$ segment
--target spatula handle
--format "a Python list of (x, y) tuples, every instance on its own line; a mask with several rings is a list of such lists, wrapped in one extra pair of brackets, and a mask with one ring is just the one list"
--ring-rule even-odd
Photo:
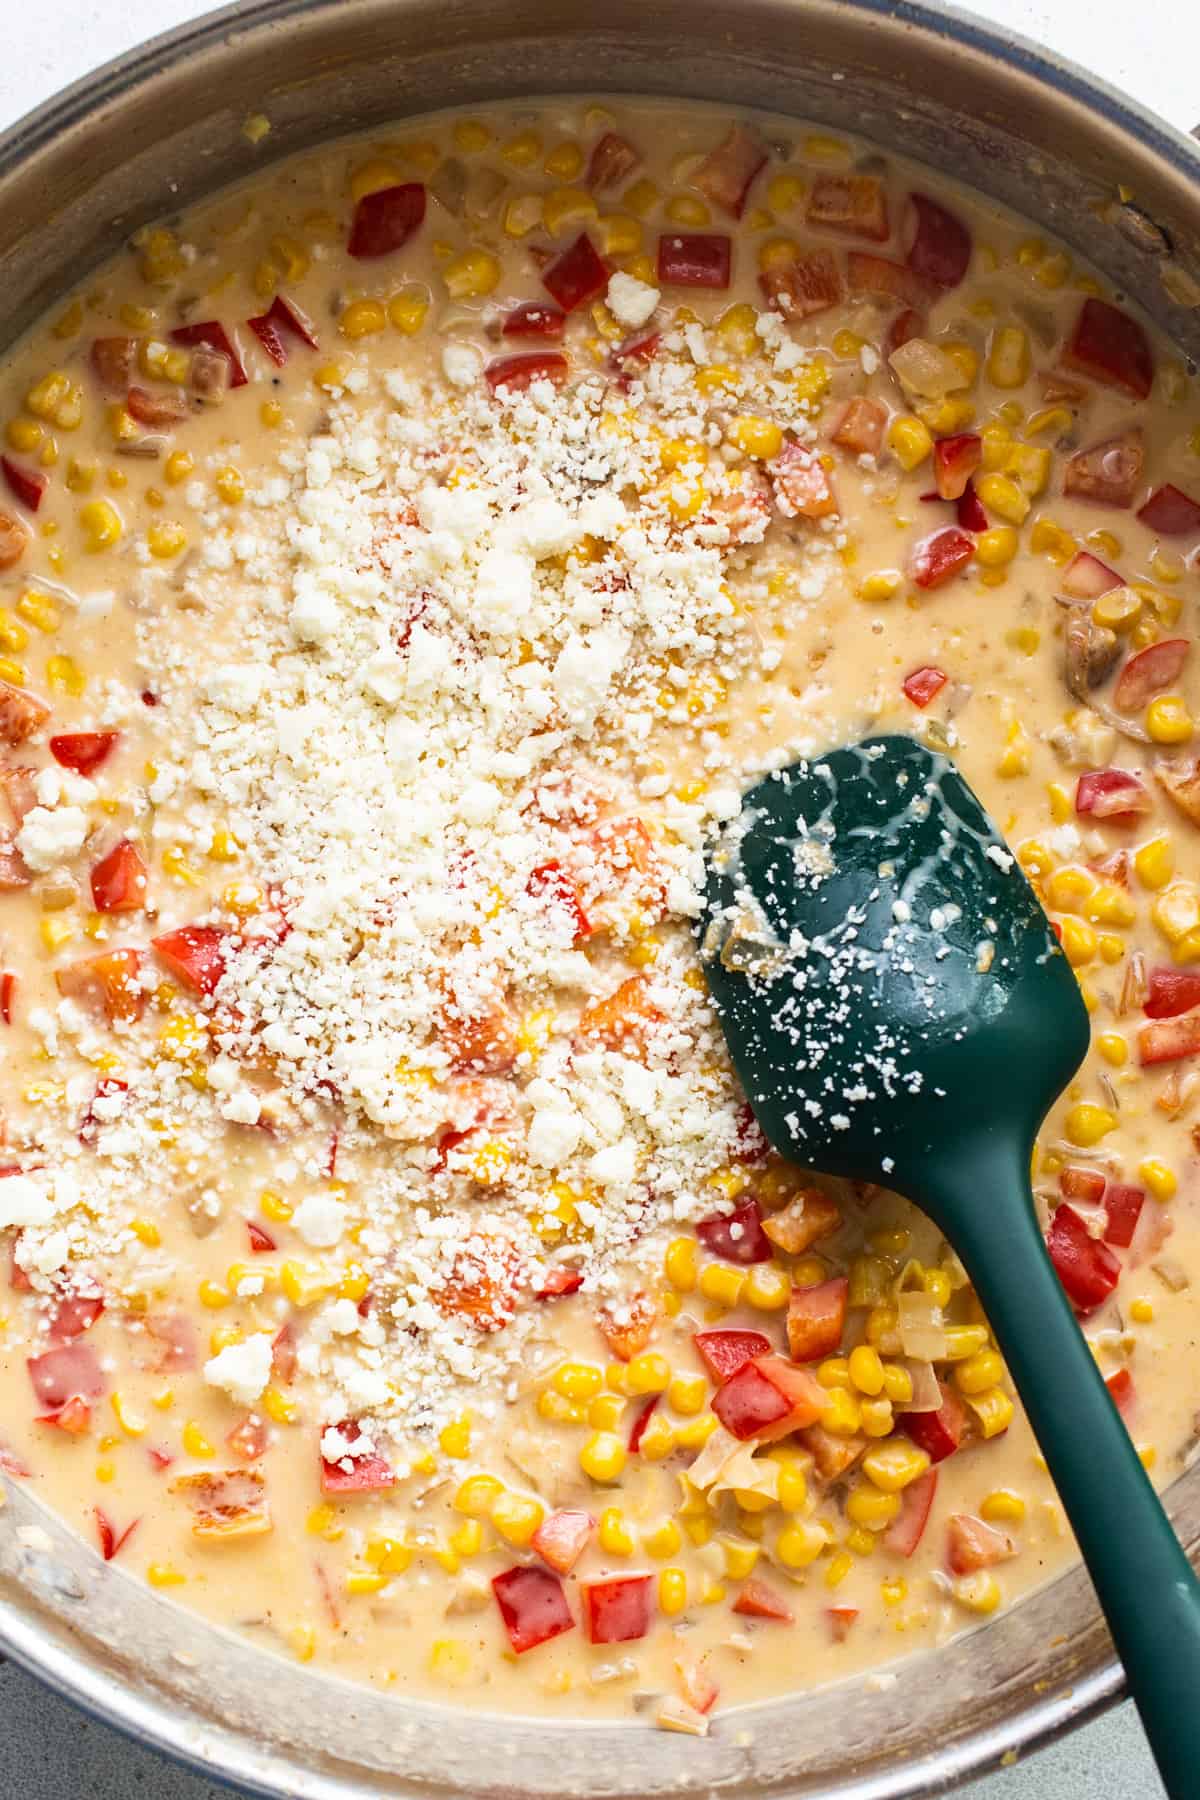
[(940, 1208), (931, 1194), (934, 1216), (963, 1217), (962, 1194), (972, 1193), (969, 1222), (955, 1242), (993, 1329), (1084, 1557), (1170, 1799), (1195, 1800), (1200, 1791), (1200, 1586), (1128, 1435), (1037, 1231), (1024, 1145), (977, 1144), (971, 1167), (953, 1155), (935, 1178), (944, 1191), (957, 1179), (957, 1201)]

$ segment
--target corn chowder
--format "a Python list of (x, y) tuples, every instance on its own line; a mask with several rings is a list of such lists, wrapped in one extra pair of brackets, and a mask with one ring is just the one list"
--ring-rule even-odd
[(1050, 1252), (1146, 1464), (1166, 1482), (1190, 1454), (1200, 1023), (1200, 803), (1190, 639), (1200, 521), (1200, 410), (1192, 376), (1062, 247), (843, 138), (698, 107), (567, 102), (436, 118), (286, 163), (182, 219), (147, 229), (35, 333), (5, 367), (0, 512), (4, 1115), (0, 1467), (49, 1501), (122, 1570), (279, 1652), (382, 1687), (516, 1710), (623, 1714), (701, 1735), (729, 1704), (870, 1669), (976, 1623), (1062, 1566), (1072, 1551), (1061, 1513), (961, 1264), (897, 1195), (812, 1176), (769, 1153), (733, 1081), (693, 946), (704, 845), (757, 771), (877, 730), (911, 731), (956, 756), (1043, 897), (1095, 1020), (1092, 1054), (1042, 1132), (1034, 1175)]

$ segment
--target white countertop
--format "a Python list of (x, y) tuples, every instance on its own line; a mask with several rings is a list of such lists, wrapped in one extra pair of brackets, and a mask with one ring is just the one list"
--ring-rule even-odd
[[(88, 1800), (220, 1800), (223, 1792), (77, 1713), (10, 1665), (0, 1668), (0, 1800), (61, 1800), (84, 1793)], [(1200, 47), (1200, 18), (1180, 0), (1135, 12), (1125, 0), (973, 0), (973, 10), (1085, 64), (1186, 131), (1200, 120), (1194, 54)], [(136, 42), (208, 11), (206, 0), (42, 0), (31, 6), (0, 0), (6, 51), (0, 59), (0, 127), (7, 124), (63, 86)], [(959, 1790), (958, 1800), (1151, 1800), (1162, 1794), (1133, 1710), (1127, 1705), (1027, 1762)]]

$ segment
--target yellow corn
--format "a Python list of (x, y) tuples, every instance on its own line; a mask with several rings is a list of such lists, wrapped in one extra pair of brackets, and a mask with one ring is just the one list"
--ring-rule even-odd
[(888, 432), (888, 445), (905, 471), (913, 471), (932, 453), (933, 440), (930, 430), (921, 419), (911, 415), (900, 415), (892, 420)]
[(715, 1301), (728, 1308), (735, 1307), (739, 1302), (745, 1282), (745, 1276), (743, 1272), (728, 1265), (710, 1262), (701, 1269), (698, 1281), (699, 1291), (708, 1299)]
[(623, 1471), (626, 1460), (626, 1451), (621, 1439), (611, 1432), (596, 1432), (579, 1451), (580, 1467), (589, 1478), (598, 1482), (609, 1482), (617, 1480)]
[(747, 1274), (741, 1297), (744, 1302), (760, 1310), (776, 1310), (787, 1305), (791, 1286), (787, 1271), (772, 1262), (754, 1265)]
[(955, 1600), (967, 1610), (982, 1615), (987, 1615), (995, 1611), (1001, 1601), (1001, 1592), (995, 1577), (987, 1570), (981, 1570), (971, 1574), (958, 1577), (953, 1583), (952, 1589)]
[(1007, 390), (1022, 387), (1028, 378), (1030, 369), (1030, 351), (1028, 335), (1022, 327), (1000, 327), (992, 336), (987, 359), (987, 376), (994, 386)]
[(1142, 1160), (1138, 1169), (1139, 1177), (1155, 1199), (1165, 1202), (1174, 1197), (1178, 1186), (1177, 1178), (1171, 1169), (1162, 1161), (1156, 1158)]
[(861, 1483), (854, 1488), (847, 1497), (846, 1506), (847, 1517), (856, 1525), (872, 1531), (882, 1531), (894, 1520), (900, 1511), (901, 1503), (898, 1492), (886, 1492), (868, 1483)]
[(1193, 736), (1194, 722), (1182, 698), (1176, 695), (1161, 695), (1152, 700), (1147, 708), (1145, 719), (1146, 729), (1153, 742), (1166, 745), (1175, 745), (1185, 743)]
[(769, 461), (778, 455), (783, 443), (782, 429), (773, 421), (752, 415), (741, 415), (734, 418), (727, 428), (727, 437), (747, 455), (760, 460)]
[(968, 1396), (968, 1403), (974, 1412), (984, 1437), (989, 1438), (1005, 1431), (1011, 1424), (1015, 1409), (1012, 1398), (1000, 1387), (992, 1387), (979, 1394)]
[(1006, 1489), (997, 1489), (988, 1494), (981, 1504), (980, 1513), (985, 1520), (992, 1523), (1021, 1523), (1025, 1517), (1026, 1505), (1022, 1497), (1013, 1491)]
[(927, 1453), (901, 1438), (892, 1438), (872, 1447), (864, 1456), (862, 1464), (863, 1471), (875, 1487), (888, 1494), (897, 1494), (926, 1471), (931, 1464)]
[(488, 1518), (496, 1501), (504, 1491), (503, 1483), (497, 1478), (489, 1474), (479, 1473), (466, 1478), (459, 1486), (452, 1501), (456, 1510), (471, 1518)]
[(1081, 1102), (1069, 1107), (1064, 1124), (1065, 1132), (1070, 1142), (1082, 1148), (1093, 1147), (1117, 1126), (1116, 1115), (1107, 1108), (1090, 1103)]
[(598, 1537), (600, 1546), (606, 1554), (626, 1556), (633, 1554), (634, 1545), (632, 1536), (619, 1509), (615, 1507), (604, 1508), (600, 1515)]
[(471, 249), (452, 259), (442, 270), (442, 279), (451, 298), (460, 299), (481, 297), (492, 292), (499, 283), (501, 268), (498, 259), (488, 251)]
[(197, 1460), (211, 1458), (214, 1454), (214, 1449), (199, 1424), (194, 1421), (189, 1421), (185, 1425), (181, 1434), (182, 1445), (187, 1455)]
[(526, 1546), (545, 1517), (545, 1509), (539, 1500), (502, 1490), (493, 1502), (490, 1515), (492, 1526), (509, 1543), (518, 1547)]

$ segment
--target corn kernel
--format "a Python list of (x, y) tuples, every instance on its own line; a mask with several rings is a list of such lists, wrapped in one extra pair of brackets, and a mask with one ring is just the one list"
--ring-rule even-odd
[(465, 1414), (443, 1427), (439, 1435), (440, 1447), (445, 1455), (453, 1459), (464, 1459), (469, 1453), (471, 1429), (470, 1415)]
[(884, 570), (875, 572), (863, 579), (858, 586), (858, 598), (869, 604), (881, 604), (893, 598), (900, 590), (903, 585), (903, 577), (898, 570)]
[(146, 1429), (146, 1421), (132, 1409), (127, 1398), (118, 1390), (111, 1395), (112, 1409), (123, 1432), (128, 1436), (137, 1437), (143, 1435)]
[(774, 422), (754, 415), (740, 415), (732, 420), (727, 429), (727, 437), (748, 456), (765, 461), (771, 460), (779, 454), (783, 441), (782, 429)]
[(1182, 698), (1176, 695), (1160, 695), (1151, 701), (1146, 710), (1145, 723), (1150, 737), (1155, 743), (1173, 745), (1185, 743), (1193, 736), (1194, 722)]
[(898, 1494), (926, 1471), (931, 1463), (926, 1452), (900, 1438), (892, 1438), (874, 1446), (863, 1455), (862, 1470), (875, 1487), (887, 1494)]
[(688, 1599), (687, 1578), (685, 1573), (681, 1568), (674, 1567), (661, 1570), (658, 1580), (658, 1602), (660, 1610), (665, 1617), (675, 1617), (686, 1609)]
[(715, 1301), (728, 1308), (736, 1306), (740, 1300), (745, 1281), (745, 1272), (730, 1266), (718, 1263), (710, 1263), (701, 1268), (698, 1280), (699, 1291), (708, 1299)]
[(79, 511), (79, 524), (84, 536), (85, 549), (92, 553), (98, 553), (119, 541), (123, 531), (123, 526), (120, 516), (110, 502), (102, 500), (86, 503)]
[(1018, 546), (1018, 536), (1012, 526), (991, 527), (976, 537), (975, 555), (979, 563), (988, 568), (1004, 567), (1014, 559)]
[(300, 1415), (299, 1407), (275, 1386), (270, 1385), (264, 1390), (261, 1401), (262, 1408), (275, 1423), (285, 1425), (295, 1423)]
[(854, 1524), (875, 1532), (884, 1530), (897, 1517), (902, 1504), (898, 1493), (884, 1492), (868, 1483), (862, 1483), (852, 1489), (846, 1500), (846, 1515)]
[(608, 1507), (601, 1512), (599, 1523), (598, 1540), (601, 1548), (609, 1555), (629, 1556), (633, 1553), (634, 1545), (632, 1536), (619, 1509), (615, 1507)]
[(1067, 917), (1060, 922), (1062, 948), (1068, 960), (1074, 968), (1084, 967), (1094, 959), (1098, 951), (1097, 935), (1091, 926), (1074, 917)]
[(797, 1519), (789, 1522), (779, 1533), (775, 1546), (776, 1555), (785, 1568), (800, 1569), (810, 1566), (823, 1551), (828, 1541), (825, 1530), (814, 1521)]
[(778, 1505), (786, 1512), (797, 1513), (804, 1509), (808, 1495), (808, 1483), (804, 1468), (800, 1462), (789, 1461), (783, 1463), (780, 1468), (777, 1490)]
[(1021, 1523), (1025, 1517), (1026, 1505), (1022, 1497), (1013, 1491), (1006, 1489), (997, 1489), (986, 1495), (980, 1507), (980, 1514), (989, 1523)]
[(458, 1487), (452, 1503), (455, 1509), (470, 1518), (479, 1519), (489, 1517), (494, 1503), (503, 1492), (503, 1483), (497, 1478), (488, 1474), (475, 1474), (465, 1479)]
[(626, 1449), (620, 1438), (610, 1432), (596, 1432), (579, 1451), (579, 1463), (582, 1470), (591, 1479), (598, 1482), (610, 1482), (618, 1479), (624, 1468), (626, 1460)]
[(1082, 1148), (1092, 1147), (1117, 1127), (1116, 1115), (1107, 1108), (1090, 1103), (1082, 1102), (1069, 1107), (1064, 1123), (1065, 1132), (1070, 1142)]
[(790, 1293), (791, 1284), (787, 1271), (773, 1261), (754, 1265), (748, 1272), (742, 1292), (742, 1301), (757, 1309), (766, 1311), (777, 1310), (787, 1305)]
[(452, 259), (442, 270), (442, 278), (450, 297), (459, 300), (484, 296), (492, 292), (499, 282), (501, 270), (499, 260), (488, 251), (471, 249)]
[(995, 1611), (1001, 1601), (1001, 1592), (995, 1577), (987, 1570), (981, 1570), (974, 1573), (958, 1577), (951, 1586), (955, 1600), (967, 1610), (982, 1615), (987, 1615)]
[(625, 1389), (628, 1394), (634, 1396), (664, 1393), (672, 1380), (670, 1366), (661, 1354), (650, 1352), (634, 1356), (625, 1367)]
[(996, 1385), (1003, 1379), (1004, 1365), (998, 1353), (988, 1347), (957, 1364), (954, 1373), (955, 1384), (963, 1394), (978, 1394)]
[(848, 1360), (848, 1371), (851, 1383), (860, 1393), (873, 1397), (882, 1393), (884, 1385), (884, 1367), (877, 1350), (863, 1343), (851, 1351)]
[(1023, 386), (1028, 378), (1030, 369), (1030, 351), (1028, 335), (1023, 328), (1009, 326), (1000, 328), (992, 334), (986, 365), (988, 378), (994, 386), (1008, 391)]
[(758, 1545), (729, 1538), (718, 1539), (724, 1562), (724, 1574), (731, 1580), (743, 1580), (752, 1573), (760, 1555), (760, 1550)]
[(909, 1370), (899, 1363), (884, 1363), (884, 1392), (893, 1405), (904, 1405), (912, 1400), (914, 1391), (912, 1376)]
[(152, 1587), (160, 1588), (185, 1584), (186, 1577), (171, 1565), (163, 1563), (151, 1563), (146, 1570), (147, 1580)]
[(1167, 1202), (1175, 1195), (1178, 1185), (1177, 1177), (1165, 1163), (1155, 1157), (1141, 1161), (1138, 1169), (1139, 1177), (1154, 1198), (1162, 1202)]
[(276, 1222), (285, 1223), (291, 1219), (294, 1209), (284, 1198), (272, 1190), (263, 1190), (259, 1202), (259, 1208), (264, 1217)]
[(552, 1377), (552, 1384), (558, 1393), (569, 1399), (578, 1400), (590, 1400), (600, 1393), (604, 1383), (602, 1371), (595, 1365), (569, 1362), (558, 1366)]
[(913, 471), (932, 453), (933, 441), (930, 431), (921, 419), (911, 415), (899, 415), (891, 421), (888, 432), (888, 445), (905, 471)]
[(603, 1431), (613, 1431), (619, 1425), (624, 1411), (625, 1401), (617, 1394), (610, 1393), (597, 1396), (587, 1407), (587, 1422), (593, 1429)]
[(1023, 523), (1030, 510), (1031, 502), (1022, 489), (1006, 475), (997, 473), (981, 475), (975, 485), (979, 499), (988, 510), (996, 513), (1011, 524), (1018, 526)]
[(990, 1438), (1007, 1430), (1011, 1424), (1015, 1409), (1013, 1399), (1000, 1387), (992, 1387), (979, 1394), (968, 1396), (968, 1403), (974, 1412), (984, 1438)]
[(186, 1454), (195, 1459), (208, 1459), (214, 1455), (214, 1448), (196, 1421), (190, 1421), (185, 1424), (181, 1436), (181, 1441)]
[(510, 1544), (520, 1547), (528, 1544), (545, 1516), (545, 1509), (539, 1500), (503, 1490), (494, 1500), (490, 1515), (491, 1522), (496, 1531)]
[(532, 130), (525, 130), (513, 136), (502, 146), (501, 153), (505, 161), (517, 167), (529, 167), (541, 156), (541, 138)]
[(668, 1519), (641, 1533), (641, 1544), (646, 1553), (658, 1560), (662, 1560), (677, 1553), (682, 1545), (682, 1535), (678, 1524), (672, 1519)]
[(1096, 1041), (1097, 1051), (1110, 1066), (1117, 1067), (1124, 1066), (1128, 1059), (1128, 1046), (1125, 1039), (1118, 1032), (1110, 1032), (1099, 1035)]
[(1070, 865), (1057, 871), (1046, 882), (1046, 901), (1055, 912), (1080, 912), (1098, 885), (1095, 880), (1087, 871)]
[(822, 1427), (836, 1435), (849, 1436), (855, 1435), (861, 1429), (861, 1414), (858, 1401), (849, 1389), (840, 1386), (829, 1389), (829, 1398), (821, 1417)]

